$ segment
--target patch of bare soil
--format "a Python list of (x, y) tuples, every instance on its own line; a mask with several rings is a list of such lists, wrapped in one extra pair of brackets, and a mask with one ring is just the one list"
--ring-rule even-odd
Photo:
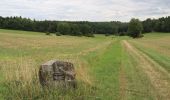
[(140, 51), (134, 47), (128, 42), (125, 40), (124, 39), (123, 43), (125, 47), (130, 53), (131, 54), (135, 57), (138, 62), (140, 68), (141, 67), (142, 69), (147, 75), (156, 91), (154, 92), (158, 93), (155, 95), (157, 95), (157, 99), (160, 100), (170, 100), (170, 80), (169, 82), (170, 77), (168, 72), (160, 65), (148, 56)]

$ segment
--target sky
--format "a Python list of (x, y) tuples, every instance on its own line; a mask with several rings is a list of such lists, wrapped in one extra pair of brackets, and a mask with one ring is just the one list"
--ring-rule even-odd
[(143, 20), (147, 18), (157, 18), (161, 17), (170, 16), (170, 0), (1, 0), (0, 3), (0, 16), (6, 17), (9, 16), (20, 16), (33, 19), (40, 20), (46, 20), (44, 19), (50, 20), (71, 21), (120, 21), (127, 22), (132, 18), (138, 18), (141, 20)]

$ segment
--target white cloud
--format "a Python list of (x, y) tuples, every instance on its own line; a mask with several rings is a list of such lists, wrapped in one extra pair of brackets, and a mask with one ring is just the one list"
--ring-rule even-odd
[(145, 0), (141, 1), (137, 0), (1, 0), (0, 7), (0, 16), (20, 16), (38, 19), (39, 20), (49, 19), (50, 20), (69, 20), (73, 21), (77, 20), (98, 21), (111, 21), (115, 20), (124, 21), (129, 21), (131, 17), (136, 17), (141, 19), (142, 20), (149, 17), (153, 17), (158, 18), (156, 17), (166, 16), (170, 15), (170, 0)]

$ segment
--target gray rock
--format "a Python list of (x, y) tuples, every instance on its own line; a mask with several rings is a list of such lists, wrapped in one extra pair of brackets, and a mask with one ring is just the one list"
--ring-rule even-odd
[(69, 62), (60, 61), (54, 60), (50, 60), (52, 61), (49, 61), (41, 65), (39, 71), (39, 76), (40, 84), (43, 86), (52, 87), (50, 86), (55, 87), (71, 87), (76, 88), (76, 81), (75, 76), (76, 78), (75, 70), (73, 64)]

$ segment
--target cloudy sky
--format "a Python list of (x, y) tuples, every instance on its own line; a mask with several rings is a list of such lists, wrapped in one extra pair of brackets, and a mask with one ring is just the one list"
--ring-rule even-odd
[(0, 16), (19, 16), (28, 17), (33, 19), (42, 20), (46, 19), (51, 20), (60, 20), (81, 21), (85, 21), (83, 20), (90, 21), (128, 21), (133, 17), (138, 18), (141, 20), (143, 20), (149, 17), (152, 18), (156, 18), (170, 15), (170, 0), (1, 0), (0, 3)]

